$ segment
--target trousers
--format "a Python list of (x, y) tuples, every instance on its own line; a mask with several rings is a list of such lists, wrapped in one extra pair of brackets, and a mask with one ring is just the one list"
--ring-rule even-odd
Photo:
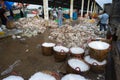
[(106, 24), (104, 24), (100, 23), (100, 31), (105, 30), (103, 31), (107, 31)]
[(62, 26), (62, 19), (58, 19), (58, 25), (59, 27)]

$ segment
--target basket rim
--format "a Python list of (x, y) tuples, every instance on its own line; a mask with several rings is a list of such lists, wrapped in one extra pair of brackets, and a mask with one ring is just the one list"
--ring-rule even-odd
[[(107, 42), (97, 41), (93, 41), (89, 43), (88, 42), (88, 47), (94, 49), (94, 50), (98, 50), (102, 51), (107, 50), (110, 48), (110, 44), (106, 43)], [(98, 43), (96, 42), (101, 43), (102, 43), (106, 45), (108, 47), (104, 49), (99, 49), (91, 47), (91, 44), (94, 43)], [(98, 44), (96, 44), (96, 45), (97, 45)]]

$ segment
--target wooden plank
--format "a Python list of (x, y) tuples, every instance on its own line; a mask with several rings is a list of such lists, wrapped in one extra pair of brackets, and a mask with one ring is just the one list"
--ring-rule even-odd
[(117, 57), (118, 55), (120, 59), (120, 41), (117, 41), (116, 44), (116, 51)]
[(118, 41), (116, 42), (118, 50), (120, 53), (120, 41)]
[[(115, 41), (117, 42), (113, 42), (113, 51), (112, 52), (116, 54), (112, 55), (113, 56), (114, 64), (115, 65), (111, 65), (115, 67), (115, 72), (117, 72), (113, 74), (116, 74), (116, 78), (112, 80), (120, 80), (120, 75), (119, 77), (120, 69), (120, 41)], [(112, 69), (111, 68), (111, 70), (112, 70)]]

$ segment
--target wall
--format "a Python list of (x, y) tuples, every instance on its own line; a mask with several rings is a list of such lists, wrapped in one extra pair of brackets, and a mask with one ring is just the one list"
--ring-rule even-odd
[(120, 10), (119, 12), (120, 8), (120, 5), (119, 7), (120, 3), (120, 0), (113, 0), (112, 8), (110, 9), (112, 9), (111, 18), (111, 23), (117, 25), (119, 25), (120, 23)]
[(110, 21), (111, 27), (114, 28), (112, 29), (117, 28), (117, 34), (119, 42), (120, 40), (120, 5), (119, 7), (120, 3), (120, 0), (113, 0), (113, 2), (111, 6), (109, 5), (111, 4), (107, 4), (105, 5), (105, 9), (108, 13), (109, 15), (110, 13)]
[(105, 4), (104, 6), (104, 10), (110, 15), (111, 15), (112, 8), (112, 4), (110, 2), (109, 4)]

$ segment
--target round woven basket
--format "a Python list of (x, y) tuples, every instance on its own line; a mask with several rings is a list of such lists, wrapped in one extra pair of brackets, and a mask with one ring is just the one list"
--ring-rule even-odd
[(94, 64), (90, 64), (90, 67), (91, 71), (98, 73), (102, 73), (105, 72), (105, 68), (106, 64), (102, 65), (98, 65), (97, 63), (92, 63)]
[(46, 71), (37, 72), (28, 79), (29, 80), (60, 80), (60, 77), (58, 73), (52, 71), (44, 70)]
[[(53, 49), (54, 45), (52, 46), (44, 46), (42, 45), (41, 49), (42, 47), (42, 54), (46, 56), (51, 56), (53, 53)], [(43, 44), (44, 44), (44, 43), (43, 42)], [(48, 44), (49, 44), (49, 43), (48, 42)]]
[[(101, 62), (102, 61), (106, 59), (109, 51), (109, 44), (104, 42), (99, 41), (93, 41), (93, 45), (95, 42), (96, 48), (91, 47), (91, 46), (92, 45), (92, 42), (90, 43), (88, 44), (89, 46), (89, 53), (91, 57), (92, 58), (93, 58)], [(98, 42), (107, 44), (108, 48), (104, 49), (96, 49), (99, 44), (97, 43), (100, 43)], [(89, 45), (90, 44), (91, 44), (91, 45)]]
[(97, 73), (103, 73), (105, 71), (105, 67), (107, 63), (107, 61), (105, 60), (101, 62), (99, 62), (96, 60), (92, 58), (89, 57), (91, 56), (88, 56), (84, 57), (85, 62), (90, 65), (90, 70)]
[(53, 47), (43, 47), (42, 45), (42, 54), (46, 56), (51, 56), (53, 53), (53, 49), (52, 51)]
[(89, 80), (84, 77), (84, 76), (77, 74), (68, 74), (64, 76), (60, 79), (63, 80)]
[(67, 58), (68, 52), (69, 54), (69, 49), (63, 46), (55, 46), (54, 48), (53, 46), (54, 58), (56, 62), (61, 62), (66, 60)]
[[(67, 73), (71, 73), (84, 75), (88, 74), (88, 72), (89, 70), (82, 72), (84, 71), (81, 71), (79, 67), (76, 67), (74, 70), (67, 62), (66, 71)], [(81, 59), (78, 60), (80, 60), (87, 64), (86, 62)], [(77, 59), (79, 58), (75, 58), (73, 59)], [(88, 64), (88, 66), (89, 66), (89, 65)]]
[(67, 53), (62, 50), (61, 51), (61, 52), (54, 51), (54, 57), (56, 62), (61, 62), (66, 60), (67, 58), (67, 54), (69, 53)]
[(55, 77), (56, 80), (60, 80), (60, 76), (57, 72), (51, 71), (42, 71), (42, 72), (50, 75), (54, 77)]
[[(72, 47), (74, 48), (70, 48), (70, 55), (71, 57), (83, 59), (84, 55), (84, 49), (77, 47)], [(77, 52), (72, 51), (72, 50), (76, 50), (74, 49), (78, 49)]]

